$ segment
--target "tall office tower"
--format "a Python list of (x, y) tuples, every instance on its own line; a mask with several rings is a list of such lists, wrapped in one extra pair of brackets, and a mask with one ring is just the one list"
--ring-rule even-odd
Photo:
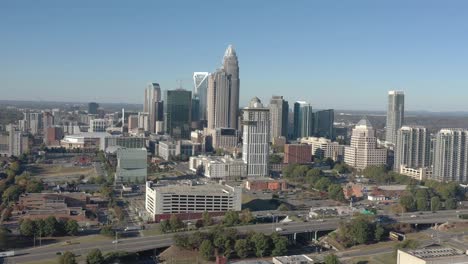
[(344, 158), (345, 163), (355, 168), (360, 169), (364, 169), (369, 166), (376, 165), (381, 165), (386, 164), (387, 160), (387, 150), (377, 148), (377, 139), (375, 136), (375, 131), (372, 126), (370, 122), (365, 118), (358, 122), (352, 132), (351, 145), (345, 147), (345, 151)]
[(441, 129), (437, 135), (434, 150), (433, 178), (436, 180), (446, 182), (452, 182), (468, 183), (468, 130), (464, 129)]
[(143, 112), (145, 112), (149, 113), (149, 131), (152, 133), (156, 132), (155, 131), (155, 124), (157, 120), (156, 116), (157, 116), (158, 112), (157, 114), (155, 107), (155, 103), (161, 101), (161, 89), (159, 84), (157, 83), (150, 83), (145, 90), (145, 94), (144, 107)]
[(22, 134), (17, 128), (17, 127), (12, 124), (9, 125), (8, 148), (8, 155), (11, 156), (15, 156), (17, 157), (26, 152), (29, 150), (28, 138), (27, 136)]
[(208, 128), (212, 129), (217, 128), (233, 128), (238, 129), (239, 96), (239, 69), (237, 56), (233, 47), (230, 44), (225, 53), (223, 61), (223, 67), (210, 75), (208, 79), (207, 110)]
[(54, 119), (53, 115), (49, 112), (44, 112), (43, 115), (43, 132), (44, 137), (43, 139), (45, 144), (48, 137), (47, 132), (47, 128), (52, 127), (54, 124)]
[(388, 91), (388, 105), (386, 125), (386, 142), (395, 145), (396, 141), (397, 133), (398, 129), (404, 124), (404, 91)]
[(192, 99), (192, 110), (191, 108), (192, 116), (192, 121), (200, 121), (200, 99), (196, 97), (195, 97), (193, 98)]
[(138, 129), (138, 119), (139, 121), (138, 115), (129, 115), (128, 118), (128, 128), (129, 130)]
[(194, 97), (199, 99), (199, 120), (207, 120), (207, 101), (208, 85), (208, 81), (209, 73), (207, 72), (194, 72), (193, 74), (194, 88)]
[(398, 130), (397, 134), (397, 138), (395, 151), (395, 155), (394, 170), (401, 173), (402, 166), (408, 168), (416, 169), (420, 168), (424, 168), (430, 166), (430, 135), (425, 127), (417, 126), (403, 126)]
[(145, 131), (149, 131), (149, 114), (145, 112), (139, 112), (138, 115), (138, 127), (139, 129), (143, 129)]
[(164, 109), (165, 120), (164, 121), (165, 129), (166, 133), (171, 135), (175, 139), (189, 139), (191, 130), (190, 131), (191, 117), (191, 105), (192, 95), (191, 91), (189, 91), (182, 89), (177, 89), (175, 90), (168, 90), (165, 92)]
[(27, 131), (34, 135), (38, 134), (41, 130), (43, 126), (43, 118), (42, 113), (32, 113), (28, 111), (23, 113), (24, 115), (24, 119), (23, 117), (25, 127)]
[(271, 143), (274, 139), (282, 136), (286, 138), (288, 137), (288, 125), (289, 105), (287, 101), (283, 99), (283, 96), (273, 96), (270, 101), (269, 109), (270, 111), (271, 128), (270, 132), (271, 136)]
[(309, 103), (302, 101), (297, 101), (294, 105), (294, 138), (309, 137), (313, 135), (314, 115), (312, 111), (312, 107)]
[(98, 114), (98, 112), (99, 104), (95, 102), (91, 102), (89, 103), (88, 104), (88, 114), (94, 114), (94, 115)]
[(239, 74), (239, 64), (237, 56), (233, 46), (229, 45), (225, 52), (223, 64), (223, 67), (229, 77), (230, 83), (230, 116), (229, 120), (230, 124), (230, 128), (238, 129), (238, 124), (239, 102), (240, 83)]
[(257, 97), (255, 97), (250, 101), (249, 106), (243, 109), (243, 153), (242, 151), (243, 160), (247, 165), (247, 176), (269, 176), (269, 151), (270, 129), (270, 120), (269, 109), (265, 107)]
[(334, 110), (332, 109), (327, 109), (329, 110), (324, 110), (318, 111), (314, 113), (314, 132), (315, 136), (327, 138), (332, 140), (335, 138), (334, 133)]

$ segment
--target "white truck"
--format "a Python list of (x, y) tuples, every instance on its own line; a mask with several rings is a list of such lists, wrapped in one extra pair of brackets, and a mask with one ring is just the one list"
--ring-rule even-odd
[(0, 252), (0, 258), (6, 257), (10, 257), (15, 256), (15, 252), (13, 249), (12, 251), (8, 251)]
[(276, 229), (276, 232), (280, 232), (284, 230), (280, 227), (276, 227), (275, 231)]

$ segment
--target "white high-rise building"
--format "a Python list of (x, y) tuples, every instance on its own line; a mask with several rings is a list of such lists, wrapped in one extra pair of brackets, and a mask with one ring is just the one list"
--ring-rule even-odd
[(395, 151), (395, 155), (394, 170), (400, 173), (407, 168), (417, 169), (421, 168), (425, 168), (430, 166), (430, 135), (425, 127), (417, 126), (403, 126), (398, 130)]
[(265, 107), (257, 97), (254, 97), (250, 102), (248, 107), (244, 108), (243, 113), (243, 159), (247, 166), (247, 176), (269, 176), (269, 151), (270, 129), (270, 120), (269, 109)]
[(110, 122), (106, 119), (93, 119), (89, 121), (90, 123), (89, 130), (87, 131), (92, 132), (106, 132), (106, 129), (110, 126)]
[(452, 182), (468, 183), (468, 130), (464, 129), (442, 129), (437, 134), (434, 149), (433, 177), (436, 180), (446, 182)]
[(377, 148), (377, 139), (375, 136), (375, 131), (372, 126), (370, 122), (365, 118), (358, 122), (352, 132), (351, 145), (345, 147), (345, 151), (344, 158), (345, 163), (355, 168), (360, 169), (364, 169), (369, 166), (374, 165), (382, 165), (386, 164), (387, 160), (387, 150)]
[(398, 129), (400, 129), (404, 123), (404, 91), (388, 91), (388, 105), (386, 125), (386, 142), (394, 145), (396, 144), (397, 136)]
[(155, 131), (155, 124), (157, 120), (159, 115), (161, 115), (158, 111), (157, 103), (161, 101), (161, 89), (159, 84), (157, 83), (150, 83), (145, 90), (145, 94), (144, 107), (143, 112), (145, 112), (149, 114), (149, 131), (152, 133), (156, 132)]
[(208, 85), (208, 81), (209, 73), (207, 72), (194, 72), (193, 74), (194, 90), (193, 97), (199, 99), (199, 108), (200, 120), (207, 120), (207, 101)]

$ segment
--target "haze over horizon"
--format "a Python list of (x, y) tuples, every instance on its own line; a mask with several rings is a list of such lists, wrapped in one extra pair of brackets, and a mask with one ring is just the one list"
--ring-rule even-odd
[(220, 65), (227, 44), (233, 44), (239, 57), (240, 75), (240, 105), (244, 106), (255, 95), (267, 104), (272, 95), (283, 95), (291, 104), (298, 99), (310, 102), (315, 109), (386, 110), (387, 90), (405, 90), (407, 110), (446, 111), (468, 111), (468, 80), (466, 74), (468, 67), (468, 19), (464, 12), (468, 7), (467, 2), (403, 1), (377, 2), (368, 0), (349, 2), (328, 1), (324, 2), (310, 1), (281, 2), (271, 6), (268, 1), (239, 1), (235, 3), (211, 1), (205, 3), (176, 1), (170, 3), (111, 1), (82, 1), (76, 3), (57, 1), (0, 2), (0, 92), (5, 100), (104, 102), (142, 103), (145, 85), (151, 81), (158, 82), (162, 89), (175, 89), (181, 79), (183, 88), (192, 90), (192, 72), (197, 71), (214, 72)]

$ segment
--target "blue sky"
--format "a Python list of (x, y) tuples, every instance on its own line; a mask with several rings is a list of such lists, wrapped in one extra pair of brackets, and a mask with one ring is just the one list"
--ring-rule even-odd
[(251, 97), (256, 96), (267, 102), (272, 94), (283, 95), (291, 102), (302, 99), (311, 102), (315, 108), (358, 109), (386, 109), (386, 91), (394, 89), (406, 91), (406, 109), (439, 111), (468, 110), (468, 1), (395, 1), (326, 0), (320, 1), (124, 1), (86, 1), (0, 0), (0, 99), (118, 102), (142, 103), (144, 86), (151, 81), (159, 82), (164, 90), (178, 87), (177, 80), (181, 80), (183, 88), (192, 89), (192, 71), (213, 71), (220, 66), (224, 51), (231, 42), (235, 47), (240, 60), (241, 105), (245, 105)]

